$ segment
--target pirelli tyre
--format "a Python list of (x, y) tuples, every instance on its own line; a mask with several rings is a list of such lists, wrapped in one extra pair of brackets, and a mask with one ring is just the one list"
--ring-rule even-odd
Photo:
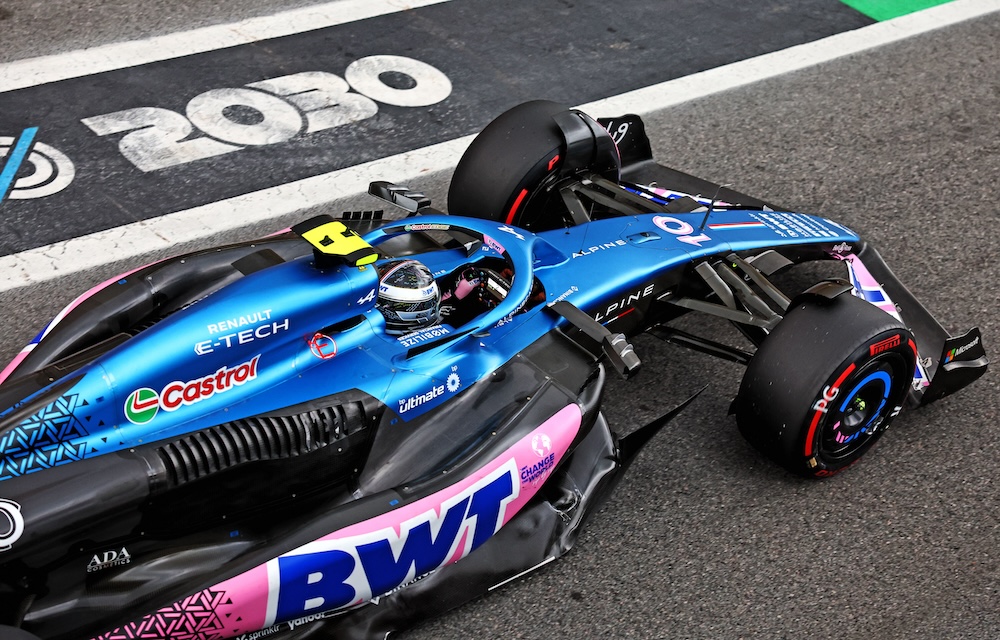
[(808, 298), (796, 302), (760, 347), (745, 371), (736, 405), (736, 419), (742, 435), (761, 452), (793, 473), (818, 478), (833, 475), (854, 463), (875, 444), (900, 410), (914, 375), (916, 348), (911, 334), (901, 322), (871, 304), (846, 293), (832, 299)]
[[(457, 215), (482, 218), (519, 226), (536, 231), (564, 226), (572, 223), (557, 192), (547, 188), (579, 170), (591, 170), (615, 181), (619, 179), (621, 162), (614, 142), (603, 126), (585, 114), (551, 101), (538, 100), (520, 104), (499, 115), (477, 135), (456, 166), (448, 194), (448, 212)], [(567, 140), (567, 133), (574, 138), (571, 145)]]

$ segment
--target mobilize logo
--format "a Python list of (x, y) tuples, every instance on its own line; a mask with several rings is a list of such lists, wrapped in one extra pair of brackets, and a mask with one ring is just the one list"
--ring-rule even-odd
[(398, 337), (397, 340), (402, 347), (410, 348), (431, 340), (444, 337), (451, 333), (445, 326), (438, 326), (427, 329), (420, 330)]
[(257, 375), (257, 367), (260, 354), (249, 361), (231, 368), (223, 366), (214, 373), (200, 378), (188, 381), (173, 381), (164, 386), (159, 393), (149, 388), (141, 388), (134, 391), (127, 398), (124, 408), (126, 418), (134, 424), (144, 424), (150, 422), (157, 414), (160, 408), (168, 412), (176, 411), (182, 406), (191, 405), (256, 379)]

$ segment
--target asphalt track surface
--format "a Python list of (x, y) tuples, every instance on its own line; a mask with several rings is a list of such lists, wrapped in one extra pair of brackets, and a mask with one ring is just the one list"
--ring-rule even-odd
[[(11, 89), (20, 73), (0, 71), (0, 134), (11, 136), (36, 128), (37, 140), (67, 157), (54, 172), (63, 179), (39, 189), (13, 188), (17, 201), (3, 202), (4, 183), (0, 181), (0, 256), (45, 246), (78, 234), (97, 232), (325, 175), (354, 165), (474, 134), (497, 113), (525, 100), (543, 97), (574, 106), (871, 24), (871, 20), (835, 0), (748, 0), (707, 13), (701, 0), (673, 0), (668, 23), (635, 19), (659, 11), (657, 0), (632, 0), (616, 7), (599, 1), (462, 0), (442, 2), (322, 28), (309, 20), (298, 33), (156, 61), (135, 56), (135, 66)], [(359, 71), (381, 56), (402, 57), (422, 70), (409, 69), (410, 90), (396, 78), (389, 96), (381, 76)], [(272, 92), (303, 91), (305, 82), (311, 90), (302, 111)], [(341, 19), (356, 2), (329, 5), (331, 17)], [(218, 40), (248, 28), (216, 28)], [(84, 56), (67, 58), (59, 67), (73, 70)], [(273, 19), (279, 25), (293, 20), (287, 12)], [(46, 65), (36, 59), (30, 69), (37, 73)], [(322, 95), (327, 106), (317, 108), (316, 98)]]
[[(995, 434), (1000, 402), (994, 371), (963, 392), (918, 411), (904, 413), (860, 465), (829, 481), (806, 483), (772, 466), (742, 441), (726, 408), (739, 385), (740, 367), (641, 338), (635, 346), (646, 367), (634, 383), (614, 383), (607, 395), (608, 420), (623, 432), (644, 423), (706, 384), (711, 385), (694, 404), (647, 447), (607, 505), (592, 520), (570, 555), (449, 615), (400, 635), (404, 638), (995, 638), (1000, 636), (1000, 500), (996, 478), (1000, 441)], [(823, 214), (850, 225), (877, 246), (904, 283), (953, 333), (980, 325), (988, 352), (998, 346), (996, 231), (1000, 214), (996, 186), (1000, 163), (997, 113), (1000, 98), (1000, 13), (661, 112), (646, 119), (656, 156), (669, 165), (795, 209)], [(144, 261), (130, 261), (1, 295), (4, 322), (0, 354), (8, 359), (63, 305), (91, 284)], [(443, 204), (448, 176), (431, 174), (419, 186)], [(373, 208), (371, 200), (334, 202), (331, 210)], [(236, 236), (255, 235), (272, 229), (245, 229)]]

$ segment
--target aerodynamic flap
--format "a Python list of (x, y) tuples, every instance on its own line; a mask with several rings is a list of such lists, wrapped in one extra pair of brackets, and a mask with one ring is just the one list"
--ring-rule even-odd
[(293, 231), (307, 241), (313, 248), (319, 264), (330, 264), (340, 261), (352, 267), (356, 267), (373, 263), (378, 259), (378, 252), (353, 230), (326, 214), (307, 220), (292, 227)]
[(948, 338), (944, 343), (939, 366), (920, 404), (925, 405), (954, 392), (973, 382), (985, 373), (989, 362), (982, 341), (981, 331), (977, 327), (960, 336)]

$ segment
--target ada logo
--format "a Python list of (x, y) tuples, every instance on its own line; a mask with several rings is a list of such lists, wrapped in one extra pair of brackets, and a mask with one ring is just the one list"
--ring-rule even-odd
[(101, 554), (95, 554), (88, 564), (87, 569), (88, 573), (131, 563), (131, 556), (124, 546), (119, 550), (110, 550), (106, 551)]
[(249, 361), (231, 368), (223, 366), (214, 373), (200, 378), (188, 381), (174, 381), (169, 383), (158, 393), (149, 388), (141, 388), (134, 391), (126, 399), (124, 410), (126, 418), (134, 424), (145, 424), (153, 419), (160, 408), (168, 412), (175, 411), (185, 405), (191, 405), (211, 397), (218, 393), (223, 393), (257, 378), (257, 366), (260, 357), (259, 353)]

